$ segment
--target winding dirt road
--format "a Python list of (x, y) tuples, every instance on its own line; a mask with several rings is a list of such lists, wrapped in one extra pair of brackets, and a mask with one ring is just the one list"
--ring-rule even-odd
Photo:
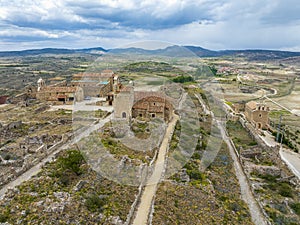
[(132, 224), (135, 225), (147, 225), (148, 223), (148, 219), (151, 211), (151, 207), (154, 200), (155, 195), (157, 188), (157, 186), (163, 175), (165, 166), (166, 155), (168, 148), (170, 139), (171, 139), (177, 120), (178, 122), (179, 116), (175, 114), (174, 114), (172, 119), (167, 128), (161, 145), (158, 154), (154, 167), (154, 169), (153, 173), (150, 177), (146, 182), (143, 193), (140, 200), (140, 203), (136, 211), (135, 216), (135, 217)]

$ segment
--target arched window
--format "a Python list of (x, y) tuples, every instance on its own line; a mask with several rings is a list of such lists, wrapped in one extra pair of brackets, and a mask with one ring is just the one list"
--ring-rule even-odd
[(126, 112), (122, 112), (122, 118), (126, 118)]

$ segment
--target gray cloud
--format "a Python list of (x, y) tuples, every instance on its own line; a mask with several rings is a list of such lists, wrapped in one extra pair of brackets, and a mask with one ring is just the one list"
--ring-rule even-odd
[(192, 44), (214, 49), (261, 48), (284, 49), (300, 49), (300, 13), (300, 6), (296, 0), (241, 0), (168, 0), (164, 1), (156, 0), (91, 0), (87, 1), (81, 0), (74, 1), (68, 0), (43, 0), (39, 1), (29, 0), (1, 0), (0, 5), (0, 50), (14, 47), (13, 43), (22, 43), (23, 47), (33, 46), (50, 47), (56, 46), (75, 47), (83, 47), (102, 46), (107, 48), (114, 47), (121, 44), (146, 39), (168, 41), (178, 44)]

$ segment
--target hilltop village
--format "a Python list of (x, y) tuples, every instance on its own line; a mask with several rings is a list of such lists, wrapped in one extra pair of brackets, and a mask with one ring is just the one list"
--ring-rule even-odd
[(294, 224), (300, 223), (299, 208), (299, 175), (292, 169), (298, 156), (299, 146), (298, 134), (299, 110), (296, 106), (299, 80), (296, 70), (287, 66), (282, 69), (295, 72), (288, 79), (278, 71), (282, 66), (262, 65), (258, 63), (245, 64), (244, 60), (205, 59), (206, 67), (200, 66), (198, 61), (184, 61), (183, 66), (153, 61), (131, 62), (119, 69), (88, 72), (84, 65), (71, 69), (77, 72), (70, 75), (48, 77), (40, 73), (17, 94), (2, 95), (0, 105), (0, 222), (10, 224), (38, 223), (61, 221), (66, 224), (86, 223), (121, 224), (139, 224), (151, 222), (155, 224), (198, 224)]

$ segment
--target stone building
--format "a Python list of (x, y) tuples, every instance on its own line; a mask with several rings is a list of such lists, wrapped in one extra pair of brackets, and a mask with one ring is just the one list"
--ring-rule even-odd
[(132, 107), (132, 117), (135, 118), (139, 117), (142, 118), (161, 118), (168, 122), (171, 119), (172, 115), (173, 108), (172, 104), (168, 101), (166, 96), (159, 92), (135, 92), (134, 95), (134, 103)]
[(159, 92), (151, 92), (134, 91), (133, 86), (126, 86), (121, 89), (119, 93), (115, 96), (114, 107), (114, 114), (116, 119), (124, 119), (129, 120), (132, 118), (149, 118), (147, 119), (156, 118), (161, 118), (166, 121), (170, 121), (172, 114), (173, 110), (173, 106), (165, 95)]
[(81, 87), (60, 86), (46, 86), (44, 80), (40, 78), (38, 81), (38, 87), (36, 93), (36, 98), (39, 100), (43, 101), (47, 101), (57, 105), (58, 104), (73, 104), (75, 100), (76, 101), (82, 101), (84, 97), (83, 90)]
[(268, 107), (263, 103), (258, 103), (254, 101), (249, 101), (251, 102), (246, 103), (245, 108), (245, 114), (246, 118), (255, 128), (260, 129), (268, 129), (269, 125), (269, 107)]
[(245, 110), (245, 102), (243, 101), (235, 103), (232, 105), (232, 107), (234, 112), (237, 113), (244, 112)]
[(111, 92), (113, 92), (115, 88), (119, 86), (119, 80), (117, 75), (111, 70), (104, 70), (100, 73), (80, 73), (76, 74), (73, 76), (73, 80), (71, 81), (71, 85), (75, 87), (76, 86), (81, 87), (84, 91), (84, 96), (87, 97), (106, 97), (111, 96)]
[(80, 73), (74, 75), (70, 85), (67, 84), (66, 80), (58, 78), (50, 81), (50, 85), (46, 85), (45, 81), (41, 77), (38, 81), (38, 86), (36, 87), (30, 86), (26, 87), (26, 94), (31, 98), (36, 98), (43, 101), (48, 101), (54, 104), (73, 104), (74, 101), (82, 101), (86, 97), (101, 97), (105, 98), (111, 106), (114, 99), (114, 95), (120, 91), (121, 85), (119, 81), (119, 77), (111, 70), (105, 70), (100, 73)]

